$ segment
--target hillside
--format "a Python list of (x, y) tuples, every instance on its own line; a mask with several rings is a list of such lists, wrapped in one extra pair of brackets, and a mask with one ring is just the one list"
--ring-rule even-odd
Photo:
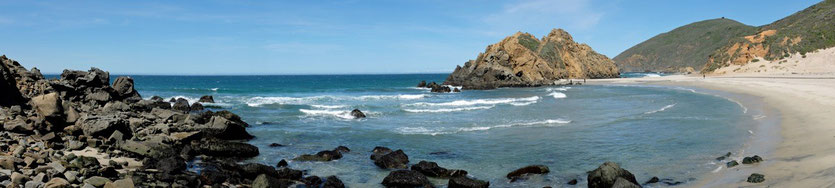
[(730, 19), (721, 18), (692, 23), (658, 35), (631, 48), (618, 55), (613, 59), (618, 67), (623, 72), (642, 72), (646, 71), (659, 72), (693, 72), (701, 69), (708, 60), (709, 55), (726, 44), (733, 38), (752, 34), (757, 31), (756, 27), (746, 25)]
[(835, 11), (835, 0), (826, 0), (794, 14), (770, 24), (760, 27), (757, 33), (750, 35), (733, 39), (723, 47), (715, 51), (711, 56), (703, 70), (705, 72), (711, 72), (719, 68), (731, 65), (742, 65), (752, 62), (759, 61), (758, 58), (772, 61), (779, 60), (795, 55), (805, 56), (806, 53), (828, 48), (835, 47)]
[(455, 70), (446, 80), (443, 84), (461, 86), (465, 89), (492, 89), (500, 87), (519, 87), (549, 85), (560, 79), (571, 78), (608, 78), (619, 77), (618, 69), (609, 58), (594, 51), (588, 45), (576, 43), (570, 34), (560, 29), (555, 29), (540, 40), (530, 34), (518, 32), (512, 36), (507, 37), (498, 43), (488, 46), (484, 53), (480, 53), (476, 59), (468, 61), (463, 67), (457, 66)]

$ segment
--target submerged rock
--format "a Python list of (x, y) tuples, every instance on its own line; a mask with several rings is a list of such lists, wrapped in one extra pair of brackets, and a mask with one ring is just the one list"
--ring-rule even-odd
[(717, 161), (721, 161), (724, 160), (732, 155), (732, 154), (733, 153), (729, 152), (724, 155), (716, 158)]
[(524, 176), (531, 174), (545, 174), (550, 172), (549, 168), (547, 166), (541, 165), (532, 165), (530, 166), (522, 167), (522, 168), (515, 170), (511, 172), (506, 175), (507, 178), (513, 180), (518, 178), (522, 178)]
[(609, 188), (614, 186), (619, 179), (621, 179), (619, 185), (625, 185), (629, 183), (639, 187), (637, 181), (632, 173), (622, 168), (617, 164), (613, 162), (606, 162), (600, 166), (596, 169), (592, 171), (588, 175), (588, 188)]
[(363, 112), (358, 109), (355, 109), (350, 112), (351, 116), (353, 116), (353, 117), (358, 119), (361, 118), (365, 118), (366, 116)]
[(480, 180), (472, 179), (465, 176), (458, 176), (460, 177), (456, 177), (449, 179), (448, 184), (448, 188), (488, 188), (489, 186), (489, 182)]
[(733, 160), (728, 162), (727, 161), (726, 166), (729, 168), (739, 165), (739, 163), (735, 160)]
[(444, 178), (457, 177), (461, 176), (465, 176), (468, 174), (467, 171), (461, 170), (451, 170), (438, 166), (438, 164), (434, 162), (422, 161), (416, 164), (411, 166), (411, 170), (419, 172), (429, 177)]
[(312, 155), (308, 154), (302, 155), (293, 159), (293, 160), (300, 161), (328, 161), (337, 160), (342, 158), (342, 154), (343, 152), (347, 152), (351, 151), (346, 147), (342, 146), (340, 146), (332, 150), (329, 150), (321, 151), (317, 153)]
[(758, 163), (764, 160), (759, 156), (755, 155), (751, 157), (745, 157), (742, 161), (743, 164), (751, 164)]
[(753, 173), (747, 178), (747, 182), (752, 183), (760, 183), (765, 181), (764, 175), (763, 174)]
[(416, 86), (422, 88), (427, 86), (427, 82), (424, 80), (423, 80)]

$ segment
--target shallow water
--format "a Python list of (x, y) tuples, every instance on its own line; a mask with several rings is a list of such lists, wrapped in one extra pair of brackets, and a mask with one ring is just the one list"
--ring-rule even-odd
[[(634, 173), (640, 183), (654, 176), (688, 182), (697, 179), (717, 167), (714, 158), (729, 151), (737, 151), (742, 147), (753, 121), (737, 103), (715, 96), (696, 93), (691, 90), (661, 87), (617, 86), (589, 86), (517, 88), (438, 94), (414, 87), (420, 80), (441, 81), (447, 75), (427, 74), (423, 75), (349, 75), (285, 76), (133, 76), (138, 89), (145, 99), (155, 95), (165, 97), (185, 97), (192, 102), (203, 95), (213, 95), (218, 103), (213, 105), (236, 113), (253, 126), (248, 131), (257, 137), (249, 142), (259, 147), (262, 154), (248, 161), (274, 165), (282, 159), (291, 159), (302, 154), (309, 154), (343, 145), (353, 149), (342, 160), (327, 162), (289, 162), (292, 168), (306, 170), (312, 175), (323, 176), (336, 175), (350, 187), (378, 187), (388, 171), (377, 168), (369, 158), (371, 149), (377, 145), (406, 151), (413, 164), (421, 160), (433, 161), (444, 167), (467, 170), (473, 178), (489, 180), (494, 187), (522, 187), (561, 186), (571, 179), (579, 179), (583, 185), (587, 171), (592, 170), (605, 161), (614, 161)], [(546, 164), (551, 170), (550, 174), (534, 177), (527, 181), (510, 183), (503, 177), (510, 171), (531, 164)], [(359, 120), (350, 118), (348, 112), (355, 108), (365, 111), (369, 118)], [(446, 185), (446, 180), (432, 179), (437, 186)], [(267, 147), (271, 143), (280, 143), (288, 146), (273, 148)]]

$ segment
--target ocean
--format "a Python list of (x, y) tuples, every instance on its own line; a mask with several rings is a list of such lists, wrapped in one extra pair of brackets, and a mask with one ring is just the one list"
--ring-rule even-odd
[[(641, 183), (655, 176), (685, 183), (697, 180), (722, 165), (714, 159), (728, 152), (736, 153), (742, 149), (754, 122), (743, 106), (731, 100), (686, 88), (643, 86), (606, 86), (596, 85), (513, 88), (479, 91), (466, 90), (459, 93), (430, 93), (428, 89), (414, 87), (421, 80), (442, 82), (447, 74), (405, 74), (401, 75), (299, 75), (277, 76), (132, 76), (142, 97), (147, 99), (156, 95), (164, 98), (183, 97), (194, 103), (202, 95), (213, 95), (217, 104), (204, 104), (215, 110), (229, 110), (239, 115), (252, 126), (247, 130), (257, 138), (248, 142), (260, 148), (260, 155), (247, 161), (275, 166), (282, 159), (288, 160), (291, 168), (305, 170), (308, 174), (322, 177), (336, 175), (349, 187), (382, 187), (380, 182), (390, 171), (377, 168), (369, 158), (372, 148), (380, 146), (404, 150), (413, 165), (422, 160), (433, 161), (446, 168), (467, 170), (473, 178), (490, 181), (492, 187), (523, 187), (562, 186), (571, 179), (578, 179), (584, 186), (586, 173), (606, 161), (616, 162), (636, 176)], [(289, 160), (297, 156), (335, 148), (341, 145), (352, 149), (342, 159), (328, 162), (299, 162)], [(507, 173), (521, 167), (535, 164), (547, 165), (552, 173), (519, 182), (510, 182), (504, 177)], [(348, 113), (352, 108), (366, 112), (367, 118), (354, 120)], [(443, 187), (447, 182), (441, 179), (431, 179), (436, 186)], [(287, 145), (283, 147), (268, 147), (272, 143)]]

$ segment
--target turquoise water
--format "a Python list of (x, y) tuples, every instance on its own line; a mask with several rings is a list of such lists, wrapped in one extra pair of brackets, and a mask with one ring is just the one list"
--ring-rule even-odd
[[(184, 97), (192, 101), (203, 95), (213, 95), (219, 107), (236, 113), (253, 126), (248, 131), (257, 137), (249, 142), (259, 147), (262, 154), (248, 161), (274, 165), (282, 159), (291, 159), (302, 154), (309, 154), (343, 145), (353, 150), (342, 159), (329, 162), (289, 162), (292, 168), (306, 170), (309, 174), (321, 176), (336, 175), (350, 187), (378, 187), (388, 171), (377, 168), (369, 158), (372, 147), (379, 146), (405, 150), (413, 164), (421, 160), (433, 161), (444, 167), (467, 170), (475, 178), (490, 181), (494, 187), (522, 187), (561, 186), (571, 179), (579, 179), (584, 186), (586, 171), (592, 170), (605, 161), (615, 161), (635, 174), (640, 183), (654, 176), (682, 181), (692, 181), (716, 168), (714, 158), (724, 153), (738, 151), (743, 145), (753, 122), (740, 105), (726, 99), (681, 88), (634, 86), (589, 86), (517, 88), (438, 94), (414, 87), (420, 80), (442, 81), (447, 75), (435, 74), (416, 75), (327, 75), (305, 76), (134, 76), (137, 88), (145, 99), (157, 94), (165, 98)], [(522, 182), (509, 183), (503, 176), (510, 171), (530, 164), (542, 164), (550, 167), (552, 173)], [(349, 118), (347, 112), (355, 108), (365, 111), (369, 118), (359, 120)], [(280, 143), (288, 146), (269, 148), (269, 143)], [(432, 179), (441, 188), (447, 181)]]

